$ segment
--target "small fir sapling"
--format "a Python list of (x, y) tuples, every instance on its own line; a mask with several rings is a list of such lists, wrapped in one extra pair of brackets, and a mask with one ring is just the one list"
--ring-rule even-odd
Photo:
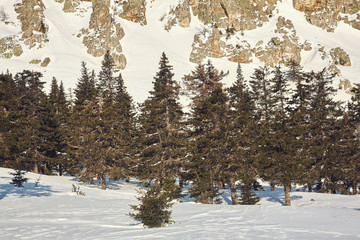
[(23, 172), (25, 171), (19, 170), (14, 171), (16, 172), (10, 173), (13, 177), (11, 182), (9, 183), (19, 188), (22, 187), (25, 182), (27, 182), (28, 178), (27, 178), (23, 176), (27, 173)]

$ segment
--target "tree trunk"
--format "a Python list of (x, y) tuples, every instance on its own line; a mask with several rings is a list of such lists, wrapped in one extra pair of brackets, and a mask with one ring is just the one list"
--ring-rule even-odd
[(291, 206), (291, 201), (290, 196), (291, 186), (290, 184), (286, 184), (284, 187), (285, 197), (285, 206)]
[(275, 183), (272, 181), (270, 181), (270, 188), (273, 193), (275, 190)]
[(218, 182), (218, 188), (220, 189), (224, 189), (224, 183), (222, 179), (219, 179)]
[(307, 183), (308, 191), (308, 192), (312, 192), (312, 187), (311, 183)]
[(58, 168), (59, 166), (59, 176), (63, 176), (63, 168), (61, 164), (59, 164)]
[(356, 195), (358, 193), (357, 188), (357, 183), (355, 182), (353, 182), (352, 187), (352, 191), (353, 195)]
[(126, 176), (126, 182), (130, 183), (128, 182), (130, 182), (130, 177), (128, 176)]
[(235, 182), (235, 180), (236, 179), (232, 178), (230, 180), (230, 186), (231, 194), (232, 204), (234, 205), (238, 205), (239, 200), (238, 197), (236, 190), (237, 190)]
[(101, 175), (101, 188), (102, 190), (106, 190), (107, 187), (106, 182), (106, 176), (105, 175)]

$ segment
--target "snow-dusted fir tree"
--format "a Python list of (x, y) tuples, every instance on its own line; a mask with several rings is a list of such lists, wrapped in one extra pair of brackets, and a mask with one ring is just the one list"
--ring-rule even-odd
[(159, 70), (154, 78), (153, 86), (153, 90), (150, 91), (150, 95), (141, 106), (141, 110), (139, 120), (141, 131), (141, 155), (139, 165), (139, 174), (141, 179), (146, 182), (154, 182), (160, 185), (166, 183), (169, 187), (172, 183), (174, 193), (179, 193), (180, 189), (175, 186), (175, 178), (179, 176), (180, 170), (184, 163), (183, 160), (184, 150), (183, 125), (182, 121), (183, 115), (182, 108), (179, 102), (179, 85), (173, 78), (172, 68), (165, 53), (163, 53), (159, 63)]
[(256, 171), (256, 167), (253, 149), (254, 129), (255, 125), (254, 114), (255, 107), (246, 82), (245, 81), (240, 64), (238, 64), (236, 82), (228, 89), (229, 101), (229, 119), (227, 129), (229, 132), (228, 142), (230, 146), (229, 155), (223, 167), (227, 170), (222, 172), (230, 186), (232, 202), (235, 206), (239, 201), (236, 191), (238, 187), (235, 183), (240, 180), (242, 187), (241, 190), (241, 203), (246, 204), (251, 204), (250, 199), (253, 199), (255, 204), (256, 202), (252, 190), (252, 186), (257, 176)]
[(197, 202), (206, 203), (216, 203), (219, 192), (216, 183), (220, 181), (222, 164), (225, 157), (228, 153), (228, 145), (226, 139), (227, 130), (225, 130), (227, 121), (227, 97), (223, 90), (221, 80), (228, 74), (223, 71), (219, 72), (210, 61), (206, 64), (199, 64), (192, 73), (184, 77), (184, 82), (188, 91), (191, 95), (192, 100), (191, 109), (191, 113), (188, 122), (189, 141), (188, 146), (188, 177), (192, 182), (192, 186), (190, 190), (191, 196), (195, 198)]

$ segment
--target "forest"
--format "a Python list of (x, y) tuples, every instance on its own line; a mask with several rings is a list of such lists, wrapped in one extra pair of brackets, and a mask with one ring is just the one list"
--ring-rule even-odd
[[(149, 196), (161, 196), (169, 202), (182, 196), (182, 188), (188, 184), (191, 197), (197, 202), (207, 204), (218, 203), (221, 189), (229, 187), (233, 204), (254, 204), (259, 200), (254, 191), (261, 189), (260, 180), (268, 182), (273, 190), (277, 186), (284, 186), (286, 207), (291, 205), (290, 190), (295, 184), (304, 186), (304, 191), (313, 191), (337, 194), (358, 194), (360, 178), (360, 83), (353, 86), (351, 92), (351, 101), (345, 103), (333, 100), (336, 93), (332, 83), (334, 76), (325, 70), (305, 72), (301, 66), (292, 63), (290, 67), (257, 67), (249, 79), (244, 78), (240, 63), (232, 86), (225, 88), (221, 80), (229, 73), (216, 69), (211, 62), (198, 64), (194, 70), (179, 81), (174, 80), (173, 68), (164, 52), (160, 58), (158, 71), (153, 78), (153, 88), (144, 102), (136, 105), (127, 91), (121, 73), (116, 72), (111, 54), (107, 52), (103, 59), (100, 73), (88, 69), (84, 61), (81, 65), (81, 75), (73, 92), (65, 93), (63, 83), (53, 78), (50, 92), (45, 94), (41, 73), (27, 70), (14, 74), (7, 72), (0, 75), (0, 166), (15, 169), (20, 177), (27, 171), (44, 174), (70, 174), (91, 185), (97, 179), (105, 191), (109, 180), (137, 178), (147, 187)], [(186, 112), (179, 99), (182, 94), (192, 100)]]

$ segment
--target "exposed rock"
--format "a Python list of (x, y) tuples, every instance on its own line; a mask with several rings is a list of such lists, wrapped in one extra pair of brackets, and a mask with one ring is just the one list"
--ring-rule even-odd
[(264, 22), (268, 22), (272, 14), (272, 12), (275, 8), (278, 0), (239, 0), (235, 1), (231, 0), (185, 0), (180, 2), (178, 6), (173, 9), (168, 13), (169, 17), (163, 17), (162, 19), (167, 22), (165, 26), (168, 30), (177, 23), (181, 26), (188, 26), (191, 20), (190, 16), (190, 7), (193, 14), (202, 22), (207, 25), (211, 25), (215, 24), (217, 28), (234, 28), (235, 31), (247, 30), (251, 30), (256, 28), (262, 26)]
[(333, 61), (335, 65), (347, 66), (351, 66), (351, 61), (349, 56), (344, 50), (339, 47), (335, 48), (330, 50), (330, 56), (331, 56)]
[(121, 1), (120, 4), (123, 8), (123, 12), (119, 16), (127, 20), (139, 23), (142, 25), (146, 25), (146, 23), (147, 23), (145, 14), (146, 10), (146, 4), (145, 0), (128, 0), (124, 1)]
[(42, 1), (43, 0), (23, 0), (22, 3), (15, 4), (15, 10), (18, 14), (18, 18), (21, 23), (22, 33), (22, 37), (25, 43), (31, 48), (37, 45), (41, 47), (43, 43), (48, 41), (46, 33), (48, 32), (48, 27), (45, 23), (45, 18), (43, 12), (46, 9)]
[(12, 37), (6, 37), (1, 39), (0, 40), (0, 57), (5, 58), (10, 58), (14, 56), (20, 56), (23, 52), (21, 45), (16, 42)]
[(191, 21), (191, 17), (189, 1), (184, 1), (181, 5), (181, 3), (174, 8), (170, 10), (170, 12), (162, 17), (160, 20), (165, 22), (165, 30), (169, 31), (174, 25), (178, 25), (185, 28), (190, 26)]
[(343, 79), (345, 80), (340, 80), (339, 89), (348, 90), (350, 90), (352, 86), (349, 80), (347, 79)]
[(119, 41), (124, 37), (124, 32), (122, 28), (119, 23), (115, 23), (112, 17), (112, 13), (110, 11), (110, 0), (93, 0), (93, 4), (92, 6), (93, 12), (92, 12), (88, 29), (82, 29), (82, 34), (84, 34), (83, 43), (88, 49), (87, 52), (92, 55), (97, 57), (103, 56), (109, 49), (115, 61), (116, 67), (123, 69), (126, 65), (126, 61), (125, 57), (121, 54), (122, 48)]
[(41, 60), (39, 59), (34, 59), (30, 61), (29, 64), (37, 64), (41, 63)]
[(51, 61), (49, 57), (46, 57), (42, 62), (40, 65), (42, 66), (40, 67), (47, 67), (48, 65)]
[(65, 0), (64, 5), (63, 11), (67, 13), (75, 12), (75, 8), (80, 5), (80, 0)]
[(312, 24), (328, 31), (332, 32), (337, 25), (337, 24), (341, 19), (355, 28), (360, 30), (360, 15), (359, 18), (359, 22), (357, 19), (349, 20), (348, 15), (352, 15), (358, 13), (360, 10), (360, 1), (356, 0), (293, 0), (294, 8), (300, 11), (305, 11), (307, 21)]
[(291, 21), (287, 20), (283, 17), (279, 17), (278, 20), (275, 31), (275, 33), (278, 33), (282, 35), (282, 38), (277, 37), (273, 37), (267, 44), (264, 48), (255, 50), (255, 56), (263, 62), (268, 65), (273, 66), (280, 63), (286, 65), (290, 64), (291, 62), (295, 62), (296, 64), (300, 64), (301, 58), (301, 54), (302, 46), (299, 42), (293, 25)]

